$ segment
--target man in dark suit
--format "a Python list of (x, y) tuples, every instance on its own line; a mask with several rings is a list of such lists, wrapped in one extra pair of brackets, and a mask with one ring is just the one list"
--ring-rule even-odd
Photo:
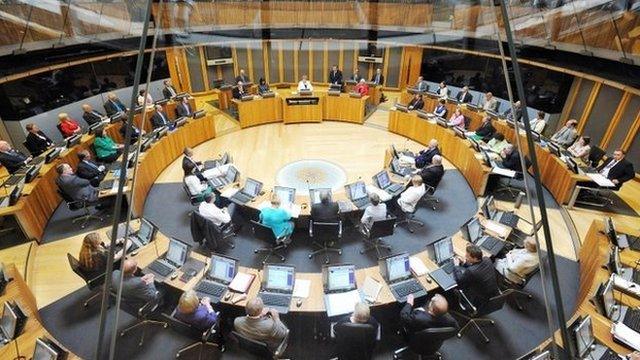
[(511, 170), (518, 172), (522, 172), (522, 168), (519, 153), (513, 144), (509, 144), (501, 151), (500, 155), (502, 159), (502, 167)]
[(83, 179), (89, 180), (92, 186), (97, 187), (107, 174), (105, 166), (97, 163), (93, 161), (91, 154), (88, 150), (83, 150), (78, 153), (79, 162), (77, 166), (76, 173), (77, 176)]
[(424, 107), (424, 102), (421, 94), (415, 94), (413, 98), (409, 103), (407, 107), (410, 110), (420, 110)]
[(201, 173), (203, 169), (203, 163), (194, 159), (193, 155), (193, 150), (187, 146), (183, 151), (182, 168), (184, 172), (184, 176), (190, 175), (195, 168), (195, 174), (203, 181), (207, 181)]
[(119, 112), (126, 112), (127, 110), (126, 106), (119, 100), (115, 93), (111, 92), (107, 95), (108, 100), (104, 103), (104, 107), (106, 112), (108, 116), (111, 116)]
[[(132, 130), (130, 144), (132, 144), (138, 141), (139, 136), (141, 135), (141, 131), (135, 125), (131, 124)], [(121, 125), (119, 129), (119, 132), (123, 139), (123, 140), (126, 138), (127, 124), (129, 124), (127, 117), (123, 117), (121, 120)]]
[(163, 95), (165, 99), (170, 99), (176, 96), (177, 94), (176, 90), (175, 89), (172, 85), (170, 79), (168, 79), (163, 81), (164, 87), (162, 90)]
[(516, 115), (512, 114), (512, 108), (510, 105), (508, 108), (504, 113), (503, 115), (509, 119), (512, 120), (516, 121), (520, 121), (522, 117), (522, 110), (523, 112), (522, 106), (520, 101), (518, 99), (513, 105), (514, 110), (515, 108), (515, 114)]
[(444, 175), (444, 169), (442, 163), (442, 157), (439, 155), (434, 155), (432, 159), (432, 164), (424, 167), (419, 173), (422, 178), (424, 183), (434, 188), (436, 188)]
[(244, 84), (248, 83), (251, 81), (245, 73), (244, 69), (240, 69), (240, 73), (235, 79), (236, 82), (241, 82)]
[(320, 197), (320, 203), (312, 205), (311, 212), (311, 219), (315, 222), (337, 222), (339, 219), (339, 207), (337, 203), (330, 200), (328, 193), (322, 193)]
[(331, 84), (342, 85), (343, 81), (343, 75), (336, 65), (333, 65), (332, 69), (329, 74), (329, 83)]
[(189, 99), (185, 96), (176, 107), (176, 113), (178, 117), (189, 117), (193, 115), (193, 110), (190, 105), (189, 103)]
[(490, 259), (483, 256), (481, 248), (476, 245), (470, 244), (466, 247), (465, 259), (463, 260), (456, 256), (454, 260), (455, 265), (453, 274), (459, 288), (464, 291), (465, 295), (476, 308), (480, 309), (493, 297), (499, 294), (497, 283), (496, 272)]
[(357, 68), (355, 70), (354, 68), (353, 74), (350, 78), (349, 80), (355, 81), (357, 84), (362, 78), (362, 76), (360, 76), (359, 71)]
[(438, 141), (435, 139), (431, 139), (428, 146), (425, 150), (421, 150), (418, 154), (415, 159), (415, 166), (418, 168), (422, 168), (427, 165), (431, 164), (432, 160), (435, 155), (440, 155), (440, 151), (438, 147)]
[(458, 102), (465, 103), (469, 103), (473, 100), (473, 96), (469, 93), (469, 90), (467, 86), (464, 86), (460, 92), (456, 95), (456, 100), (457, 98)]
[(29, 162), (32, 158), (25, 155), (19, 151), (13, 148), (5, 141), (0, 140), (0, 164), (6, 168), (9, 174), (13, 174)]
[(162, 106), (160, 105), (155, 105), (155, 111), (151, 118), (152, 126), (154, 129), (169, 125), (171, 124), (170, 120), (166, 113), (163, 110)]
[(375, 85), (384, 85), (384, 77), (380, 68), (377, 68), (376, 71), (371, 80)]
[(402, 325), (407, 331), (406, 335), (410, 337), (414, 333), (427, 329), (434, 328), (440, 328), (449, 327), (458, 328), (458, 323), (448, 312), (448, 303), (445, 297), (439, 294), (435, 294), (429, 301), (426, 307), (419, 307), (413, 308), (414, 304), (414, 296), (411, 294), (407, 296), (407, 300), (400, 313), (400, 317)]
[(25, 145), (30, 152), (32, 156), (37, 156), (41, 154), (50, 148), (54, 144), (52, 140), (43, 132), (40, 129), (36, 124), (31, 123), (26, 125), (26, 129), (28, 133), (26, 137)]
[(95, 202), (98, 198), (98, 189), (92, 186), (89, 180), (78, 177), (73, 171), (70, 165), (62, 163), (55, 168), (59, 176), (56, 180), (56, 183), (63, 193), (75, 201), (86, 200), (84, 201)]
[(83, 111), (84, 111), (82, 116), (84, 121), (88, 123), (86, 124), (92, 125), (101, 122), (104, 116), (103, 114), (93, 109), (91, 105), (87, 104), (83, 104), (82, 107)]
[(424, 80), (423, 76), (419, 76), (417, 81), (414, 87), (416, 91), (422, 92), (426, 92), (429, 90), (429, 86), (427, 82), (427, 81)]
[(247, 95), (244, 88), (244, 84), (242, 81), (238, 81), (237, 84), (237, 86), (232, 89), (232, 94), (233, 98), (240, 100), (243, 96)]
[(625, 159), (626, 153), (621, 149), (614, 150), (613, 156), (606, 161), (600, 166), (597, 169), (600, 174), (606, 177), (616, 185), (616, 191), (622, 186), (624, 182), (631, 180), (635, 177), (635, 171), (632, 163)]
[(490, 116), (484, 116), (481, 124), (475, 131), (475, 135), (480, 138), (480, 139), (486, 143), (487, 142), (492, 138), (496, 131), (495, 127), (492, 125)]

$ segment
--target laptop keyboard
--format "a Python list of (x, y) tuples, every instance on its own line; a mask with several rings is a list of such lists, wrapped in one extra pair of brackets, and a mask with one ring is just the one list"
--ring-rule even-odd
[(627, 235), (627, 237), (629, 244), (629, 248), (636, 251), (640, 251), (640, 238), (636, 236)]
[(640, 310), (639, 310), (628, 308), (622, 323), (631, 329), (637, 332), (640, 332)]
[(249, 202), (252, 198), (251, 197), (240, 192), (238, 192), (232, 196), (231, 199), (239, 202), (244, 204), (245, 203)]
[(265, 305), (288, 307), (290, 304), (290, 297), (287, 295), (283, 295), (264, 293), (260, 293), (260, 297)]
[(640, 271), (634, 270), (632, 276), (632, 281), (637, 284), (640, 284)]
[(506, 212), (504, 213), (503, 213), (499, 221), (502, 224), (509, 226), (513, 228), (516, 227), (519, 219), (517, 215), (515, 213), (511, 212)]
[(616, 354), (616, 353), (609, 349), (598, 359), (601, 360), (620, 360), (620, 356)]
[(226, 289), (226, 287), (207, 280), (203, 280), (196, 286), (195, 291), (197, 292), (207, 294), (216, 297), (220, 298)]
[(100, 190), (109, 190), (113, 187), (114, 181), (115, 180), (108, 180), (101, 182), (100, 185), (99, 184)]
[(4, 183), (5, 186), (11, 186), (15, 185), (21, 180), (22, 176), (17, 175), (13, 175), (9, 177)]
[(422, 288), (419, 284), (414, 278), (412, 281), (408, 281), (397, 285), (394, 285), (393, 288), (399, 297), (404, 297), (410, 294), (412, 294), (418, 292), (422, 290)]
[(453, 272), (455, 265), (452, 259), (449, 259), (448, 261), (444, 263), (440, 266), (447, 274), (451, 274)]
[(481, 238), (477, 245), (482, 247), (486, 249), (491, 249), (497, 244), (499, 240), (493, 237), (489, 236), (483, 236), (485, 237)]
[(361, 208), (362, 208), (368, 205), (369, 203), (369, 199), (365, 197), (366, 198), (361, 198), (353, 200), (352, 201), (356, 207)]
[(37, 165), (42, 163), (46, 160), (45, 159), (43, 156), (39, 156), (34, 158), (33, 158), (30, 164), (33, 165)]
[(149, 269), (157, 273), (162, 276), (166, 276), (173, 272), (174, 269), (160, 261), (157, 260), (148, 265), (148, 269)]
[(392, 184), (385, 189), (386, 190), (391, 193), (395, 193), (399, 191), (403, 188), (403, 185), (401, 184), (396, 183)]

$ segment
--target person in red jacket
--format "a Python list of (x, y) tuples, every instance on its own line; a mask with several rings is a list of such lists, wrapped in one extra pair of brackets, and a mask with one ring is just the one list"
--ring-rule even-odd
[(365, 79), (361, 79), (354, 89), (356, 93), (357, 92), (361, 94), (361, 96), (365, 96), (368, 95), (369, 89), (369, 87), (366, 82)]
[(69, 137), (81, 132), (81, 128), (76, 121), (69, 117), (67, 113), (61, 113), (58, 115), (59, 121), (58, 127), (64, 138)]

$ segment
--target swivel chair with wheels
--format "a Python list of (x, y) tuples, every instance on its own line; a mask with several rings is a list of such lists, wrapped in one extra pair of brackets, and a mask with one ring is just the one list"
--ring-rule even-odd
[(287, 347), (289, 334), (289, 330), (287, 330), (286, 335), (282, 341), (276, 349), (272, 351), (267, 345), (266, 343), (250, 339), (251, 338), (246, 337), (235, 331), (232, 331), (231, 333), (234, 339), (238, 341), (239, 348), (261, 359), (279, 359), (285, 352)]
[[(143, 304), (139, 301), (131, 300), (122, 296), (121, 309), (130, 314), (136, 317), (138, 321), (132, 325), (120, 331), (120, 336), (122, 337), (131, 331), (140, 327), (142, 328), (140, 339), (138, 345), (141, 346), (143, 345), (147, 327), (150, 325), (156, 325), (161, 326), (166, 329), (169, 325), (165, 322), (148, 319), (158, 309), (160, 301), (159, 292), (156, 292), (155, 299), (152, 300)], [(112, 291), (111, 294), (114, 298), (118, 295)]]
[(606, 154), (606, 151), (596, 146), (591, 146), (591, 149), (588, 158), (590, 167), (597, 168), (602, 160)]
[(91, 213), (90, 208), (98, 205), (97, 203), (93, 203), (85, 200), (74, 200), (65, 193), (59, 187), (57, 190), (58, 194), (62, 197), (70, 211), (74, 212), (78, 211), (82, 211), (82, 215), (73, 218), (72, 221), (73, 224), (80, 222), (80, 226), (83, 230), (91, 219), (101, 221), (105, 220), (100, 216)]
[(95, 293), (88, 298), (84, 301), (83, 305), (86, 309), (90, 302), (100, 297), (102, 294), (103, 285), (105, 280), (105, 272), (99, 275), (91, 274), (82, 270), (79, 262), (74, 256), (67, 252), (67, 258), (70, 266), (73, 272), (84, 280), (88, 290)]
[(400, 225), (406, 224), (409, 232), (412, 233), (415, 231), (413, 227), (412, 228), (412, 224), (414, 224), (421, 227), (424, 226), (424, 223), (415, 219), (415, 213), (417, 210), (417, 205), (412, 212), (401, 211), (404, 213), (404, 218), (397, 222), (395, 224), (396, 227)]
[(499, 285), (502, 290), (502, 294), (513, 299), (516, 306), (519, 311), (523, 311), (525, 307), (523, 307), (518, 299), (518, 296), (525, 297), (529, 300), (533, 298), (532, 294), (528, 292), (524, 291), (524, 289), (529, 282), (539, 271), (539, 266), (537, 268), (526, 276), (522, 277), (508, 270), (505, 270), (510, 272), (510, 276), (517, 278), (519, 281), (516, 282), (505, 276), (501, 276), (499, 281)]
[(191, 213), (190, 228), (191, 234), (194, 241), (200, 244), (204, 243), (211, 251), (215, 251), (221, 243), (224, 243), (233, 249), (235, 246), (232, 237), (236, 236), (235, 225), (231, 222), (217, 226), (209, 219), (202, 216), (196, 209)]
[(175, 309), (170, 315), (165, 313), (162, 314), (173, 329), (196, 340), (195, 342), (182, 348), (176, 352), (176, 358), (180, 358), (184, 352), (186, 352), (196, 348), (198, 349), (198, 359), (202, 359), (203, 351), (208, 347), (214, 347), (221, 353), (225, 351), (224, 339), (220, 330), (220, 314), (217, 312), (218, 319), (214, 325), (203, 331), (197, 329), (175, 317), (177, 309)]
[(378, 332), (376, 328), (370, 324), (364, 323), (365, 324), (358, 323), (346, 322), (337, 324), (334, 327), (335, 338), (338, 355), (337, 359), (342, 360), (368, 360), (372, 358), (378, 337)]
[(251, 225), (254, 237), (265, 242), (272, 244), (270, 247), (259, 248), (254, 250), (254, 253), (265, 253), (267, 254), (262, 263), (264, 264), (273, 256), (279, 257), (281, 261), (285, 261), (285, 256), (280, 254), (278, 251), (287, 247), (290, 241), (290, 237), (289, 235), (282, 237), (276, 237), (273, 232), (272, 229), (254, 220), (251, 220)]
[(444, 341), (456, 335), (458, 331), (455, 327), (444, 327), (442, 328), (430, 328), (419, 331), (409, 335), (405, 329), (402, 330), (407, 343), (405, 347), (395, 350), (393, 356), (394, 360), (400, 359), (401, 355), (408, 351), (412, 353), (418, 354), (420, 359), (441, 359), (442, 355), (438, 352)]
[(433, 187), (425, 184), (426, 191), (422, 198), (421, 197), (420, 202), (424, 202), (431, 205), (432, 210), (436, 211), (436, 206), (439, 202), (438, 198), (434, 196), (435, 190), (436, 192), (436, 187)]
[(393, 235), (395, 227), (396, 218), (392, 216), (388, 216), (387, 219), (374, 221), (370, 229), (363, 228), (362, 234), (365, 236), (364, 241), (365, 247), (359, 251), (362, 254), (371, 250), (375, 250), (378, 258), (381, 258), (380, 253), (380, 247), (390, 252), (392, 248), (381, 239), (381, 238)]
[(515, 199), (518, 193), (521, 192), (521, 189), (513, 186), (513, 182), (517, 180), (520, 181), (524, 179), (523, 173), (516, 171), (513, 178), (506, 176), (499, 175), (499, 179), (506, 179), (506, 183), (498, 182), (498, 186), (494, 191), (494, 193), (505, 192), (509, 194), (511, 198)]
[(336, 222), (317, 222), (312, 219), (309, 222), (309, 237), (317, 239), (322, 242), (321, 243), (314, 240), (312, 244), (320, 248), (308, 254), (309, 259), (310, 259), (319, 254), (324, 254), (325, 258), (325, 263), (329, 264), (329, 259), (328, 252), (334, 252), (340, 255), (342, 254), (342, 248), (331, 247), (332, 243), (340, 240), (342, 236), (342, 223), (341, 219)]
[(452, 312), (466, 321), (465, 325), (457, 332), (457, 337), (461, 338), (465, 331), (471, 327), (475, 327), (485, 342), (485, 343), (489, 343), (489, 339), (482, 330), (479, 325), (481, 323), (489, 323), (494, 326), (495, 321), (491, 319), (483, 317), (499, 310), (503, 308), (507, 296), (501, 292), (497, 295), (491, 298), (484, 304), (480, 307), (475, 305), (467, 298), (462, 290), (456, 290), (458, 296), (460, 309), (461, 308), (464, 313)]

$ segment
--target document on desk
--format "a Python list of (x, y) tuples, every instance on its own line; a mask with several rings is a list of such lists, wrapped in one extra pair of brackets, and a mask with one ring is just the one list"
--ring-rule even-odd
[[(633, 296), (640, 298), (640, 285), (625, 279), (620, 276), (612, 275), (614, 278), (614, 286), (615, 288)], [(631, 272), (631, 269), (626, 270)]]
[(415, 166), (415, 158), (402, 154), (399, 155), (399, 160), (401, 165), (408, 165)]
[(355, 307), (355, 304), (361, 301), (360, 292), (357, 290), (351, 290), (353, 291), (339, 293), (325, 294), (324, 298), (325, 306), (327, 313), (328, 317), (349, 314), (353, 312)]
[(311, 281), (310, 280), (300, 279), (296, 279), (292, 295), (292, 297), (299, 298), (307, 298), (309, 297)]
[(248, 290), (252, 283), (255, 278), (255, 274), (253, 274), (238, 272), (229, 285), (229, 289), (236, 292), (241, 293), (247, 293)]
[(516, 173), (515, 171), (504, 168), (498, 167), (499, 166), (494, 166), (491, 171), (491, 173), (506, 177), (513, 178), (515, 177)]
[(236, 194), (240, 189), (235, 187), (230, 187), (221, 192), (221, 196), (224, 197), (229, 198)]
[(640, 334), (631, 329), (625, 325), (621, 322), (612, 324), (611, 332), (614, 338), (627, 345), (635, 350), (640, 351)]
[(602, 175), (598, 173), (586, 173), (585, 175), (587, 176), (594, 182), (598, 185), (602, 187), (615, 187), (616, 185), (610, 180)]
[(375, 280), (371, 276), (367, 276), (362, 287), (362, 292), (365, 300), (371, 303), (376, 303), (377, 299), (382, 288), (382, 286), (379, 281)]
[(366, 190), (368, 194), (375, 193), (379, 196), (381, 201), (387, 201), (391, 199), (392, 197), (389, 193), (372, 185), (368, 184), (367, 186), (366, 184)]
[(425, 275), (428, 271), (428, 270), (424, 263), (420, 259), (415, 256), (411, 256), (409, 259), (410, 267), (411, 270), (417, 277)]

